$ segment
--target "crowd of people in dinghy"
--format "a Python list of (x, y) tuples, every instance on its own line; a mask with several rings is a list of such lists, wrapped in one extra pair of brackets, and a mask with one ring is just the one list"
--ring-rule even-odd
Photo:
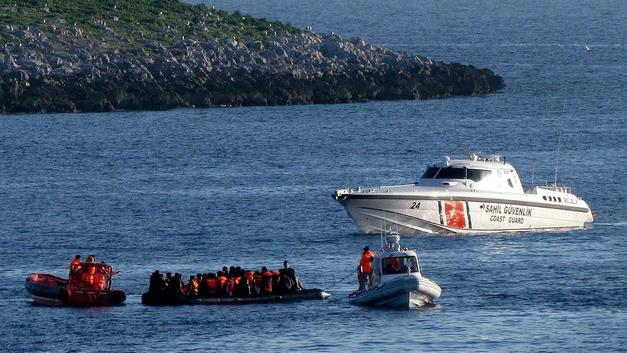
[(162, 294), (183, 295), (205, 297), (244, 297), (269, 295), (280, 293), (303, 290), (302, 285), (294, 270), (287, 261), (284, 261), (283, 268), (275, 271), (268, 270), (264, 265), (259, 272), (232, 266), (228, 268), (226, 266), (216, 273), (192, 274), (186, 284), (180, 273), (172, 274), (168, 272), (165, 277), (157, 269), (150, 277), (149, 292), (155, 294), (164, 293)]

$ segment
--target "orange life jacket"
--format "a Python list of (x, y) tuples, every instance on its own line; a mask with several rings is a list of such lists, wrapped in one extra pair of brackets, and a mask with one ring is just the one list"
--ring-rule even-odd
[(80, 260), (75, 258), (75, 259), (72, 260), (69, 266), (69, 269), (72, 270), (73, 270), (78, 267), (81, 263), (81, 261)]
[(233, 277), (234, 281), (235, 281), (235, 285), (237, 286), (239, 285), (241, 281), (241, 277), (239, 276), (235, 276), (237, 277)]
[(99, 272), (93, 275), (93, 286), (97, 289), (103, 289), (105, 288), (106, 276), (102, 273)]
[(84, 284), (91, 286), (93, 286), (95, 277), (95, 273), (91, 273), (88, 271), (86, 271), (81, 274), (81, 282)]
[(246, 271), (245, 274), (245, 278), (250, 282), (248, 283), (252, 283), (254, 280), (254, 276), (253, 272), (249, 271)]
[(265, 293), (272, 293), (273, 282), (272, 277), (273, 279), (273, 273), (269, 271), (265, 271), (267, 272), (263, 272), (262, 275), (264, 278), (266, 282), (265, 287), (263, 288)]
[(214, 294), (217, 292), (218, 284), (218, 280), (213, 278), (207, 278), (206, 281), (207, 287), (210, 294)]
[(228, 278), (225, 276), (218, 276), (217, 279), (218, 283), (220, 287), (220, 289), (224, 289), (228, 281)]
[(371, 273), (372, 271), (372, 259), (373, 259), (375, 255), (372, 251), (369, 251), (362, 253), (359, 265), (360, 264), (362, 272), (367, 273)]

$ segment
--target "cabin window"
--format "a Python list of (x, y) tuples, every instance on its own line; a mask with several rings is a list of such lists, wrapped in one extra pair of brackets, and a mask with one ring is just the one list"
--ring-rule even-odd
[(478, 182), (483, 179), (491, 175), (491, 171), (490, 170), (472, 169), (467, 169), (467, 179), (470, 179), (476, 182)]
[(397, 274), (407, 273), (409, 269), (409, 271), (414, 272), (418, 272), (418, 266), (416, 257), (412, 256), (404, 256), (400, 257), (391, 257), (382, 259), (382, 270), (384, 275)]
[(423, 179), (431, 179), (435, 176), (439, 169), (438, 167), (428, 167), (422, 176)]
[(546, 196), (542, 196), (543, 200), (545, 200), (546, 202), (547, 198)]
[(514, 186), (511, 179), (507, 179), (508, 184), (510, 187), (511, 188), (515, 187)]
[(466, 168), (458, 168), (448, 167), (446, 168), (441, 168), (439, 173), (437, 174), (436, 179), (465, 179), (466, 177)]

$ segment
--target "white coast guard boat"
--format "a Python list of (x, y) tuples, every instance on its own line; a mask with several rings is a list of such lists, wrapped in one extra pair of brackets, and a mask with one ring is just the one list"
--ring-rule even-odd
[(332, 196), (342, 204), (363, 233), (380, 233), (385, 226), (392, 226), (402, 234), (435, 233), (458, 233), (549, 230), (580, 228), (593, 221), (592, 212), (585, 201), (571, 193), (570, 188), (561, 186), (535, 186), (525, 192), (515, 169), (499, 155), (480, 155), (471, 152), (466, 160), (452, 160), (446, 156), (445, 162), (428, 167), (418, 182), (412, 184), (366, 188), (338, 189)]
[(400, 238), (398, 234), (392, 233), (386, 237), (387, 247), (375, 255), (373, 262), (373, 267), (375, 283), (370, 289), (354, 292), (349, 295), (349, 302), (353, 304), (401, 308), (415, 308), (433, 304), (433, 300), (441, 296), (442, 290), (440, 286), (433, 281), (422, 276), (420, 265), (416, 252), (405, 248), (400, 248)]

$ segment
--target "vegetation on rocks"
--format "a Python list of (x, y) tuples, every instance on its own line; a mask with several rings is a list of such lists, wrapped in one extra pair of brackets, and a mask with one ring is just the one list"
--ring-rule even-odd
[(176, 0), (0, 0), (0, 26), (26, 26), (35, 27), (44, 32), (79, 29), (85, 36), (110, 41), (123, 47), (141, 47), (144, 39), (156, 40), (166, 45), (185, 37), (196, 39), (211, 38), (231, 38), (239, 40), (252, 37), (262, 39), (277, 35), (293, 34), (299, 32), (298, 28), (275, 21), (269, 21), (235, 13), (209, 8), (203, 4), (193, 5), (182, 3)]
[(120, 109), (165, 109), (182, 106), (221, 106), (341, 103), (383, 99), (420, 99), (458, 95), (483, 95), (505, 87), (502, 78), (489, 70), (461, 64), (448, 64), (404, 52), (397, 52), (354, 38), (347, 40), (335, 34), (321, 34), (280, 23), (171, 0), (43, 0), (0, 0), (0, 112), (43, 112), (108, 111)]

